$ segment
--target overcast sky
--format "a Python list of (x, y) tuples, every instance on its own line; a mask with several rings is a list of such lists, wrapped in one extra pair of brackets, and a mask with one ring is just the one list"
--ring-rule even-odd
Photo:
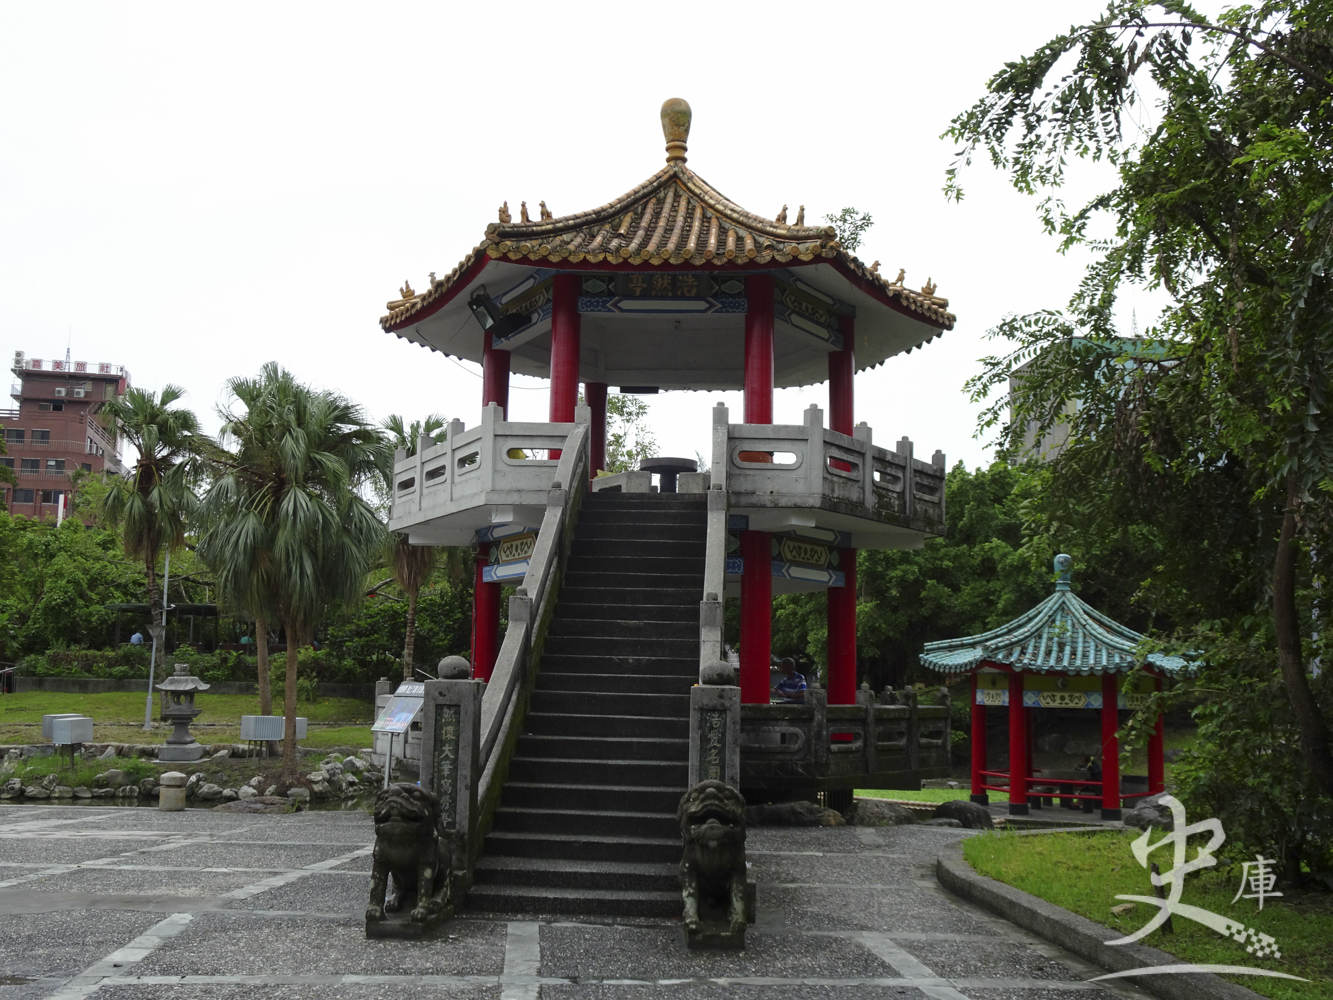
[[(481, 403), (478, 369), (385, 335), (377, 323), (405, 277), (421, 290), (430, 271), (445, 275), (481, 238), (499, 203), (544, 200), (557, 216), (602, 205), (652, 175), (665, 160), (658, 111), (664, 98), (682, 96), (694, 107), (689, 165), (724, 194), (760, 215), (803, 204), (811, 222), (851, 204), (875, 217), (859, 255), (917, 287), (932, 277), (958, 317), (956, 328), (927, 347), (857, 376), (856, 418), (870, 423), (881, 446), (908, 434), (922, 457), (939, 448), (970, 466), (988, 460), (963, 383), (990, 349), (985, 332), (1007, 314), (1064, 305), (1084, 262), (1061, 257), (1039, 227), (1033, 205), (984, 163), (968, 172), (963, 205), (946, 203), (941, 190), (954, 147), (938, 137), (998, 68), (1102, 7), (1088, 2), (585, 4), (64, 4), (45, 1), (0, 5), (0, 351), (63, 358), (70, 337), (73, 359), (126, 365), (141, 388), (180, 383), (208, 428), (216, 428), (226, 380), (274, 359), (311, 383), (344, 391), (376, 416), (437, 412), (475, 424)], [(668, 393), (649, 399), (661, 453), (691, 456), (706, 447), (710, 407), (718, 398), (739, 409), (739, 393)], [(515, 377), (510, 417), (546, 420), (546, 382)], [(827, 406), (823, 385), (776, 393), (775, 421), (797, 423), (809, 402)]]

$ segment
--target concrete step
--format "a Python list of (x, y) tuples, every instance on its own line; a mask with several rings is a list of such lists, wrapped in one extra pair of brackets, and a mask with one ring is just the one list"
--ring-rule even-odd
[(467, 895), (467, 906), (471, 911), (516, 914), (553, 914), (672, 918), (681, 916), (683, 906), (680, 891), (601, 890), (517, 885), (474, 885)]
[(699, 667), (697, 647), (688, 654), (674, 655), (628, 655), (612, 653), (562, 652), (548, 648), (543, 651), (540, 678), (545, 672), (672, 676), (689, 677), (691, 685), (696, 681)]
[(685, 572), (660, 573), (652, 574), (630, 562), (611, 570), (592, 568), (580, 569), (571, 565), (564, 577), (564, 587), (581, 591), (597, 591), (600, 600), (619, 603), (623, 594), (624, 603), (665, 603), (667, 596), (682, 592), (688, 595), (688, 600), (696, 606), (702, 599), (703, 576), (702, 569)]
[[(658, 622), (687, 623), (697, 628), (699, 619), (698, 602), (670, 604), (646, 603), (636, 603), (629, 605), (622, 603), (595, 603), (591, 594), (581, 599), (573, 599), (567, 594), (562, 592), (554, 617), (554, 621), (577, 622), (604, 620), (623, 620), (628, 617), (644, 622)], [(603, 595), (599, 593), (594, 596), (599, 600)]]
[(689, 693), (669, 694), (583, 691), (579, 692), (543, 690), (538, 687), (531, 695), (530, 712), (547, 714), (650, 717), (656, 719), (685, 720), (688, 732)]
[(669, 718), (644, 716), (580, 714), (559, 713), (554, 714), (532, 711), (527, 715), (527, 733), (534, 735), (561, 736), (660, 738), (687, 740), (689, 731), (688, 717)]
[(484, 856), (652, 863), (679, 863), (682, 852), (678, 826), (671, 837), (618, 837), (603, 833), (586, 834), (569, 834), (492, 830), (484, 841)]
[(706, 521), (702, 518), (690, 523), (675, 523), (663, 524), (652, 521), (589, 522), (581, 517), (575, 531), (575, 544), (597, 541), (634, 541), (647, 540), (680, 542), (703, 546), (706, 541)]
[(625, 672), (602, 674), (583, 672), (558, 672), (548, 669), (550, 665), (545, 662), (536, 682), (536, 690), (555, 692), (619, 692), (633, 694), (658, 694), (687, 695), (694, 681), (693, 673), (682, 673), (675, 675), (651, 675)]
[[(628, 573), (643, 574), (665, 586), (680, 586), (666, 577), (691, 577), (701, 592), (705, 559), (702, 550), (697, 555), (652, 555), (627, 552), (586, 554), (576, 547), (571, 553), (567, 570), (572, 573), (590, 573), (606, 575)], [(603, 579), (598, 583), (608, 587), (617, 585)]]
[(623, 862), (515, 857), (509, 856), (487, 856), (480, 858), (474, 870), (476, 885), (516, 885), (657, 892), (678, 892), (678, 865), (665, 862)]
[(646, 737), (633, 735), (610, 737), (599, 735), (543, 734), (527, 732), (519, 736), (516, 753), (520, 756), (533, 759), (572, 759), (626, 762), (668, 762), (688, 765), (689, 756), (688, 737)]
[(548, 635), (544, 650), (557, 654), (620, 657), (637, 657), (664, 656), (682, 658), (692, 656), (697, 658), (699, 646), (697, 638), (641, 638), (568, 635), (556, 633)]
[(679, 829), (673, 813), (653, 811), (594, 811), (583, 809), (532, 808), (501, 805), (495, 813), (493, 830), (551, 834), (580, 834), (586, 836), (619, 836), (659, 838), (679, 837)]
[(651, 813), (675, 813), (686, 787), (662, 786), (603, 785), (583, 782), (581, 773), (575, 771), (566, 775), (560, 784), (516, 781), (512, 777), (504, 786), (500, 808), (575, 810), (592, 814), (611, 809), (624, 812)]
[(515, 756), (511, 761), (508, 775), (510, 781), (532, 783), (559, 783), (577, 779), (581, 784), (605, 786), (668, 787), (684, 790), (688, 779), (688, 766), (687, 762), (610, 760), (585, 758), (529, 757)]
[(670, 526), (707, 526), (707, 515), (705, 507), (672, 508), (668, 507), (651, 511), (639, 507), (616, 508), (596, 506), (582, 507), (577, 528), (625, 524), (646, 525), (653, 529)]
[(561, 616), (558, 611), (551, 621), (548, 636), (569, 635), (585, 638), (610, 637), (632, 639), (671, 639), (692, 640), (697, 647), (699, 626), (696, 611), (695, 620), (641, 620), (637, 607), (626, 608), (623, 616), (601, 618)]
[[(583, 606), (624, 608), (625, 605), (659, 607), (688, 608), (697, 616), (699, 604), (702, 598), (701, 586), (662, 587), (656, 585), (656, 578), (643, 577), (641, 581), (637, 581), (638, 574), (620, 574), (621, 579), (630, 578), (636, 585), (609, 585), (590, 574), (582, 574), (583, 580), (571, 584), (571, 575), (567, 572), (560, 596), (560, 603), (570, 607)], [(693, 575), (680, 578), (693, 583)]]
[(648, 511), (651, 517), (658, 512), (673, 511), (693, 511), (707, 514), (707, 497), (703, 494), (644, 494), (591, 492), (585, 495), (582, 510), (587, 511), (626, 510)]

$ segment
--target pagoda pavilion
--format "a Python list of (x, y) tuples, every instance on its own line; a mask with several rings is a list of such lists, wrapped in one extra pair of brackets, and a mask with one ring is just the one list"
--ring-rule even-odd
[[(1058, 786), (1062, 798), (1100, 804), (1103, 820), (1120, 820), (1122, 800), (1164, 791), (1163, 720), (1159, 713), (1149, 742), (1147, 787), (1142, 791), (1122, 791), (1118, 734), (1121, 711), (1143, 708), (1152, 692), (1161, 690), (1162, 680), (1180, 675), (1188, 666), (1183, 658), (1156, 653), (1140, 656), (1135, 652), (1145, 637), (1104, 616), (1072, 593), (1070, 581), (1072, 558), (1062, 553), (1053, 561), (1058, 578), (1053, 595), (1010, 623), (979, 635), (926, 643), (920, 664), (953, 680), (967, 675), (971, 680), (971, 801), (988, 805), (987, 790), (1008, 792), (1010, 815), (1025, 815), (1051, 793), (1033, 793), (1033, 786)], [(1100, 712), (1101, 744), (1101, 777), (1040, 774), (1034, 768), (1035, 713), (1043, 709), (1082, 709)], [(987, 769), (986, 708), (1007, 710), (1010, 767), (1006, 771)]]
[[(792, 222), (785, 207), (772, 219), (749, 212), (725, 197), (685, 165), (692, 110), (684, 100), (672, 99), (661, 110), (667, 157), (664, 168), (616, 199), (592, 210), (554, 218), (542, 201), (539, 218), (531, 219), (525, 202), (515, 220), (506, 202), (478, 245), (450, 272), (416, 294), (408, 284), (380, 322), (384, 330), (434, 351), (479, 363), (483, 370), (482, 404), (507, 412), (510, 373), (550, 378), (550, 422), (573, 422), (581, 385), (591, 413), (591, 471), (605, 466), (606, 398), (612, 385), (622, 392), (744, 389), (744, 425), (772, 424), (774, 388), (829, 382), (829, 429), (851, 438), (855, 433), (853, 374), (925, 344), (953, 326), (955, 318), (930, 281), (918, 291), (878, 273), (839, 245), (833, 227), (806, 225), (803, 205)], [(869, 547), (918, 547), (930, 531), (895, 531), (834, 516), (816, 541), (839, 541), (840, 586), (829, 587), (830, 702), (852, 703), (855, 686), (855, 557), (850, 542), (864, 535)], [(486, 677), (498, 646), (499, 584), (482, 578), (497, 527), (484, 503), (470, 513), (428, 521), (394, 512), (394, 529), (406, 528), (414, 542), (480, 545), (473, 657), (479, 676)], [(747, 702), (769, 700), (770, 533), (747, 529), (740, 534), (741, 556), (748, 559), (743, 577), (742, 685)], [(802, 527), (769, 519), (780, 530)]]
[[(876, 706), (856, 690), (856, 550), (915, 547), (944, 532), (944, 454), (920, 460), (906, 437), (887, 450), (854, 415), (854, 374), (932, 341), (955, 323), (931, 281), (916, 291), (869, 268), (840, 245), (832, 227), (805, 224), (804, 207), (769, 218), (744, 210), (686, 167), (690, 106), (676, 98), (661, 107), (667, 163), (647, 180), (598, 208), (565, 216), (503, 204), (478, 245), (454, 269), (417, 292), (405, 284), (380, 323), (386, 332), (483, 367), (481, 420), (472, 427), (453, 419), (442, 437), (426, 437), (396, 455), (390, 528), (419, 545), (471, 545), (477, 554), (471, 660), (482, 689), (472, 789), (452, 789), (455, 756), (435, 762), (432, 733), (459, 728), (425, 719), (420, 748), (422, 779), (463, 812), (472, 858), (487, 844), (472, 895), (491, 910), (680, 914), (674, 871), (681, 843), (673, 812), (690, 775), (703, 774), (770, 794), (910, 785), (948, 771), (947, 708)], [(732, 423), (723, 404), (713, 408), (707, 473), (663, 459), (660, 490), (645, 469), (605, 475), (607, 394), (674, 390), (744, 390), (743, 420)], [(770, 705), (772, 594), (813, 588), (828, 591), (828, 681), (801, 705)], [(695, 681), (721, 676), (723, 601), (733, 593), (741, 603), (740, 683), (718, 686), (726, 711), (694, 710)], [(549, 423), (508, 420), (509, 378), (514, 373), (550, 378)], [(817, 405), (796, 425), (773, 424), (774, 388), (829, 382), (828, 427)], [(614, 889), (586, 889), (606, 874), (578, 869), (581, 859), (627, 864)], [(514, 585), (504, 637), (499, 632), (501, 586)], [(663, 864), (650, 878), (637, 864)]]

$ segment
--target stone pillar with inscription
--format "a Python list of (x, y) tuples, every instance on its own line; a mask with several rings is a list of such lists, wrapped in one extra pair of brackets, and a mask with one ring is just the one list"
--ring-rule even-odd
[(451, 836), (455, 871), (470, 871), (474, 845), (477, 810), (477, 788), (480, 775), (480, 726), (481, 700), (485, 685), (482, 681), (469, 679), (470, 665), (463, 657), (451, 656), (441, 660), (438, 671), (440, 679), (426, 682), (422, 712), (421, 785), (439, 798), (444, 826)]
[(728, 663), (720, 661), (701, 670), (701, 682), (691, 689), (689, 781), (690, 788), (704, 780), (717, 780), (740, 790), (740, 766), (739, 743), (741, 692), (735, 681), (734, 670)]

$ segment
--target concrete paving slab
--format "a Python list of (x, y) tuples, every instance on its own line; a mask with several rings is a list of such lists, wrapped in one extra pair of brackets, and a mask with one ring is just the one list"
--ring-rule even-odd
[(180, 846), (155, 852), (151, 864), (176, 865), (192, 864), (198, 867), (240, 869), (275, 872), (301, 868), (373, 843), (373, 838), (341, 844), (304, 845), (218, 842)]
[(310, 874), (285, 885), (244, 899), (230, 902), (229, 908), (236, 909), (313, 913), (325, 915), (338, 914), (362, 920), (369, 901), (369, 876), (338, 874)]
[(497, 985), (463, 984), (340, 984), (336, 985), (301, 983), (288, 984), (274, 983), (257, 984), (208, 983), (154, 984), (136, 982), (128, 985), (104, 986), (95, 994), (95, 1000), (387, 1000), (454, 1000), (501, 1000), (501, 987)]
[(757, 888), (758, 908), (778, 914), (786, 927), (807, 931), (925, 931), (940, 933), (985, 934), (988, 928), (956, 908), (941, 908), (911, 892), (876, 889), (802, 887), (790, 889), (760, 883)]
[[(59, 893), (160, 895), (184, 897), (216, 896), (255, 882), (260, 877), (253, 873), (229, 873), (198, 871), (173, 871), (78, 868), (61, 874), (45, 876), (25, 884), (23, 889)], [(0, 890), (0, 906), (3, 906), (4, 890)]]
[(1021, 944), (1007, 942), (991, 943), (915, 940), (904, 940), (898, 944), (939, 975), (951, 978), (1019, 978), (1066, 981), (1080, 979), (1079, 974), (1064, 964), (1035, 952)]
[(67, 978), (81, 972), (90, 961), (114, 950), (158, 921), (161, 915), (131, 912), (68, 911), (40, 914), (0, 914), (0, 976), (12, 976), (42, 978)]
[(200, 915), (168, 945), (148, 956), (137, 967), (136, 975), (250, 975), (401, 974), (405, 969), (417, 974), (498, 975), (504, 966), (505, 924), (460, 919), (449, 926), (443, 941), (406, 941), (366, 940), (363, 919), (313, 921), (298, 916), (260, 917), (234, 911), (216, 911)]
[(748, 931), (744, 953), (685, 952), (681, 927), (600, 927), (571, 924), (541, 927), (542, 975), (565, 978), (636, 979), (705, 978), (763, 976), (788, 979), (806, 977), (850, 978), (897, 977), (899, 972), (852, 940)]
[(732, 983), (689, 982), (665, 984), (567, 984), (542, 986), (541, 1000), (660, 1000), (665, 995), (678, 1000), (831, 1000), (836, 997), (853, 1000), (924, 1000), (928, 996), (917, 988), (888, 986), (803, 984), (763, 985), (745, 985)]

